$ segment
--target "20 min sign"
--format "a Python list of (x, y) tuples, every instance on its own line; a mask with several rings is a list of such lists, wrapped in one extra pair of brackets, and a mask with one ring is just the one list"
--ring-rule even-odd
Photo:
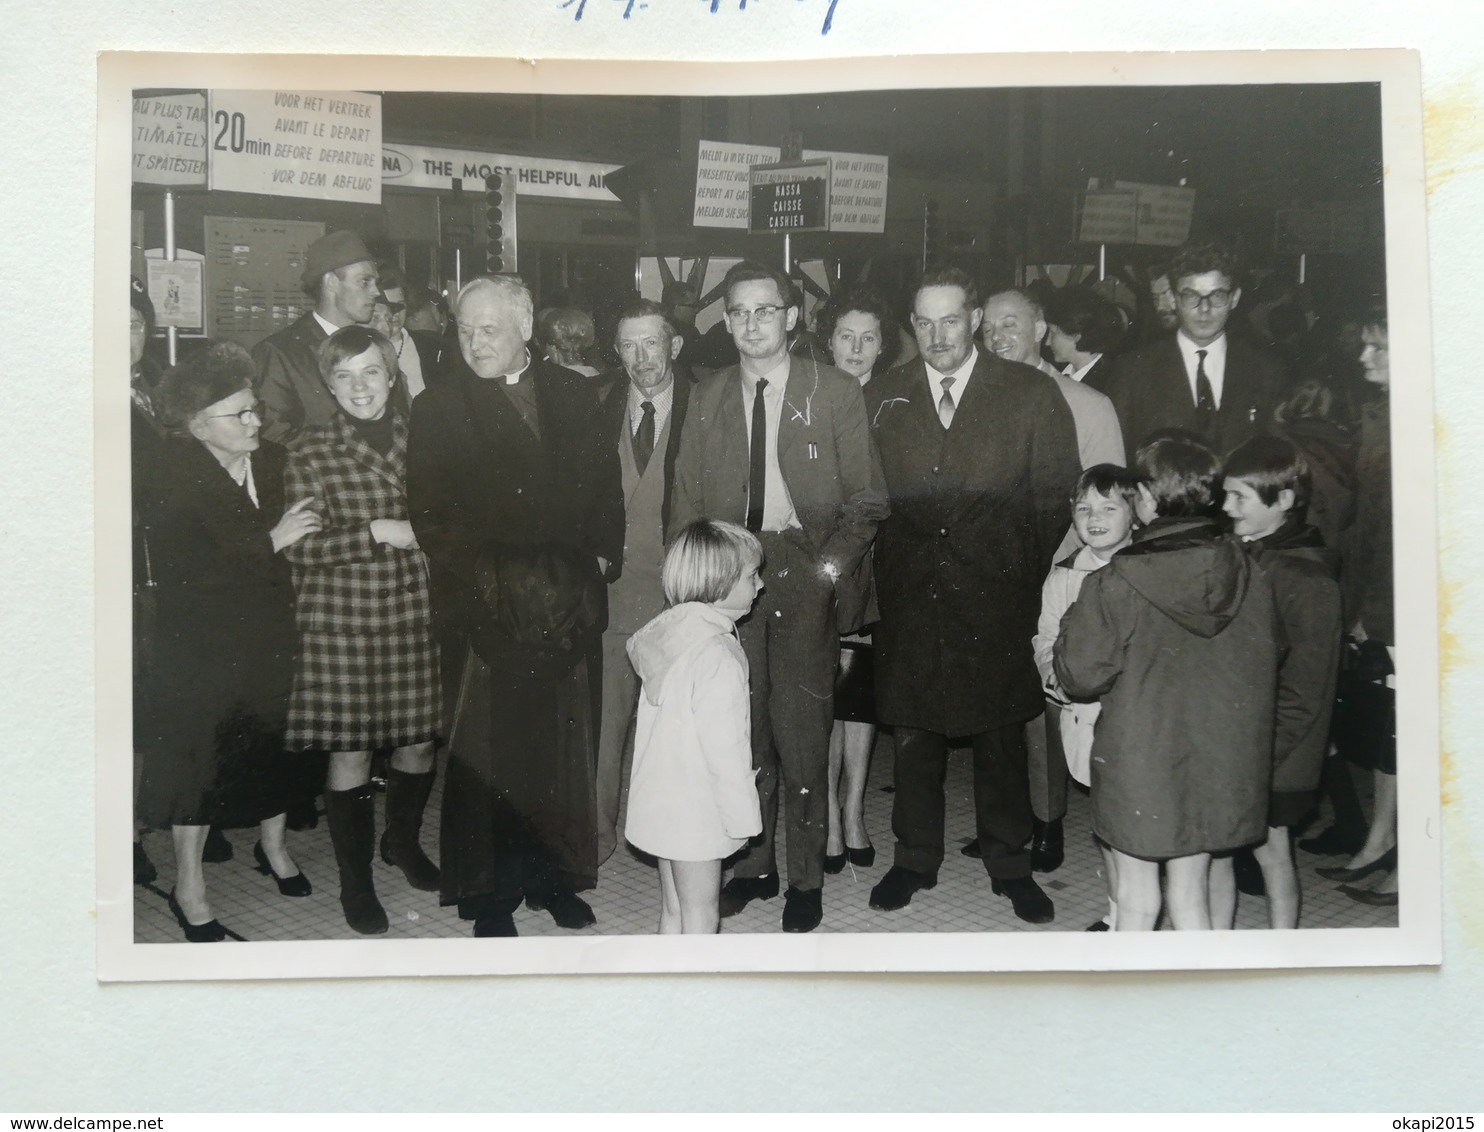
[(209, 91), (207, 143), (210, 189), (379, 204), (381, 197), (381, 108), (379, 96), (355, 92), (262, 90), (258, 91)]

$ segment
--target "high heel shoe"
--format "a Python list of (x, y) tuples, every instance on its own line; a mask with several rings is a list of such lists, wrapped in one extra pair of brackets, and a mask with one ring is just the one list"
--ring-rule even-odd
[(1398, 892), (1381, 892), (1353, 887), (1349, 885), (1341, 885), (1339, 890), (1354, 900), (1367, 905), (1381, 907), (1395, 907), (1399, 901)]
[(256, 863), (256, 869), (259, 873), (272, 876), (281, 895), (289, 897), (303, 897), (311, 894), (313, 888), (302, 870), (289, 877), (280, 877), (274, 872), (260, 841), (254, 845), (253, 854)]
[(1357, 868), (1337, 867), (1324, 867), (1315, 869), (1318, 875), (1328, 880), (1351, 884), (1377, 872), (1394, 869), (1397, 859), (1397, 849), (1393, 847), (1368, 864)]
[(863, 848), (850, 847), (847, 843), (845, 850), (845, 856), (849, 861), (851, 865), (862, 868), (869, 868), (874, 864), (876, 853), (874, 846), (868, 845)]
[(188, 942), (195, 943), (222, 942), (226, 936), (226, 930), (217, 920), (213, 919), (204, 924), (193, 924), (189, 922), (183, 910), (176, 899), (173, 889), (167, 898), (167, 905), (177, 920)]
[(849, 851), (848, 847), (846, 853), (825, 855), (823, 869), (824, 873), (831, 875), (839, 874), (843, 871)]

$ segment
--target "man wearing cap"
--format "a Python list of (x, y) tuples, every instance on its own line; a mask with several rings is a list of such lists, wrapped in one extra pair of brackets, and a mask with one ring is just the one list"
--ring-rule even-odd
[(386, 334), (396, 350), (398, 367), (403, 379), (400, 386), (409, 401), (421, 393), (430, 381), (435, 382), (456, 359), (443, 339), (436, 335), (407, 329), (408, 295), (403, 275), (396, 266), (384, 265), (379, 268), (380, 299), (377, 304), (378, 310), (385, 303), (387, 323)]
[(315, 300), (315, 308), (291, 325), (258, 343), (251, 353), (258, 372), (258, 391), (263, 414), (262, 437), (289, 446), (303, 429), (327, 423), (338, 413), (338, 407), (321, 378), (318, 363), (318, 349), (330, 334), (346, 325), (369, 323), (378, 294), (377, 271), (374, 258), (357, 233), (343, 229), (329, 234), (310, 244), (301, 280), (307, 293)]

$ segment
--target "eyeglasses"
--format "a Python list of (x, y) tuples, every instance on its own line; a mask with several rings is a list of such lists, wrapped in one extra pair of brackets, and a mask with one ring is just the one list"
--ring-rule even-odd
[(245, 427), (255, 420), (261, 423), (260, 406), (254, 406), (235, 413), (219, 414), (210, 414), (207, 419), (216, 419), (235, 418)]
[(786, 308), (780, 305), (763, 305), (751, 310), (739, 307), (727, 309), (726, 313), (729, 319), (734, 319), (746, 323), (754, 321), (760, 326), (771, 325)]
[(1178, 292), (1178, 300), (1181, 307), (1188, 310), (1196, 310), (1208, 306), (1212, 309), (1219, 310), (1227, 309), (1230, 304), (1233, 292), (1231, 289), (1219, 289), (1204, 294), (1188, 289), (1183, 289)]

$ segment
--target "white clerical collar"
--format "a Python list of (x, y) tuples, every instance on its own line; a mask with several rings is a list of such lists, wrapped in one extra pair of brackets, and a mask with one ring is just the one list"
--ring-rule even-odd
[(508, 385), (515, 385), (519, 383), (521, 377), (531, 364), (531, 354), (527, 348), (524, 355), (524, 362), (520, 368), (515, 372), (503, 375), (504, 382)]

